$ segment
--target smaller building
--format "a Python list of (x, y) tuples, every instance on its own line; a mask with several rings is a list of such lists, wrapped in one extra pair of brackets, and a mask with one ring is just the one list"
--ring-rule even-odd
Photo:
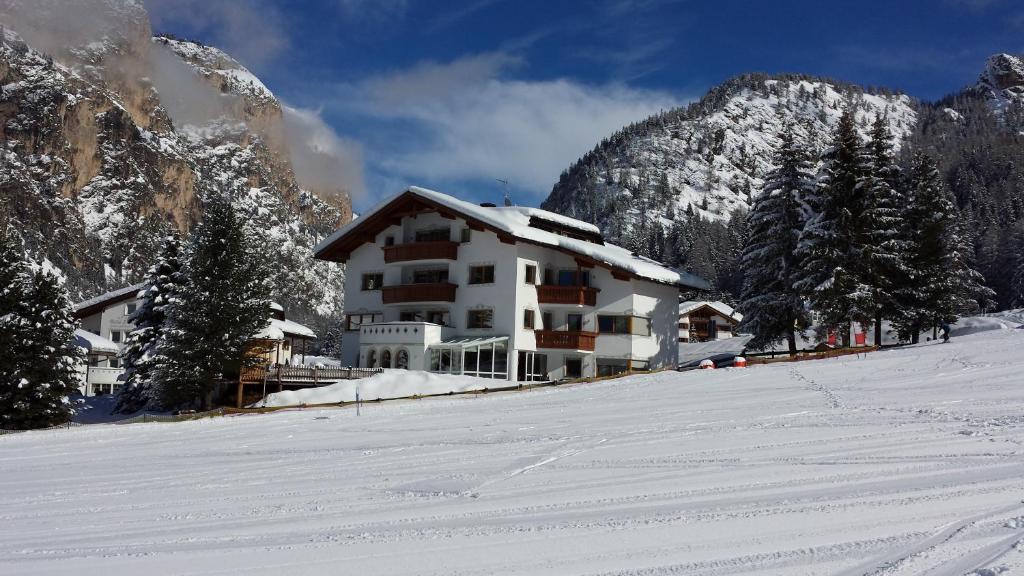
[(736, 328), (742, 320), (742, 315), (723, 302), (713, 301), (687, 301), (680, 304), (679, 311), (679, 342), (704, 342), (732, 338), (736, 333)]
[[(86, 396), (117, 393), (123, 385), (123, 365), (120, 356), (128, 336), (135, 328), (132, 317), (141, 304), (140, 294), (145, 284), (137, 284), (109, 292), (77, 304), (74, 313), (81, 325), (75, 334), (75, 343), (86, 350), (87, 364), (79, 367), (81, 378), (79, 389)], [(286, 318), (283, 307), (272, 302), (267, 325), (251, 338), (246, 354), (262, 356), (262, 365), (283, 366), (304, 364), (308, 341), (316, 339), (316, 334), (311, 328)]]

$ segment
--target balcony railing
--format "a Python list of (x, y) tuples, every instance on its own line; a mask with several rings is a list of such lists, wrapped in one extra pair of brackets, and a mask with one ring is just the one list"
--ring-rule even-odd
[(431, 241), (400, 244), (383, 247), (385, 262), (390, 263), (409, 261), (442, 259), (447, 260), (457, 260), (459, 243), (450, 241)]
[(575, 305), (596, 306), (596, 301), (597, 289), (585, 286), (541, 285), (537, 285), (538, 302), (542, 304), (566, 304)]
[(593, 332), (575, 331), (561, 331), (539, 330), (534, 332), (536, 339), (536, 344), (537, 348), (581, 350), (588, 351), (593, 351), (595, 347), (595, 343), (597, 334)]
[(382, 287), (383, 304), (393, 304), (423, 302), (455, 302), (457, 284), (447, 283), (420, 283)]

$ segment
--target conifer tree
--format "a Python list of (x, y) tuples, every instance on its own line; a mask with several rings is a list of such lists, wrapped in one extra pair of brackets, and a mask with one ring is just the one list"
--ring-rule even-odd
[(69, 396), (76, 391), (79, 383), (77, 368), (81, 360), (81, 352), (73, 342), (77, 322), (74, 318), (71, 303), (62, 281), (45, 263), (30, 264), (25, 258), (21, 243), (5, 223), (0, 223), (0, 304), (0, 345), (4, 346), (0, 361), (0, 429), (29, 429), (47, 427), (65, 423), (71, 418), (73, 411)]
[(863, 217), (864, 235), (864, 252), (862, 262), (864, 269), (864, 281), (870, 292), (870, 301), (874, 307), (874, 344), (881, 345), (883, 316), (891, 318), (899, 312), (899, 305), (896, 295), (902, 284), (906, 282), (907, 270), (904, 261), (909, 245), (903, 220), (903, 211), (907, 200), (902, 192), (901, 171), (895, 161), (891, 134), (888, 127), (888, 120), (880, 114), (874, 121), (867, 149), (868, 167), (860, 188), (866, 193)]
[(913, 160), (911, 172), (910, 196), (904, 216), (909, 232), (910, 249), (907, 260), (908, 280), (899, 294), (901, 313), (895, 324), (901, 338), (917, 342), (921, 331), (944, 322), (953, 322), (961, 314), (977, 310), (980, 302), (995, 294), (982, 285), (982, 276), (971, 268), (969, 255), (957, 221), (958, 215), (952, 196), (941, 180), (935, 161), (927, 155), (917, 154)]
[(161, 392), (161, 402), (167, 408), (202, 406), (205, 410), (210, 408), (225, 366), (240, 364), (247, 340), (267, 325), (270, 302), (269, 270), (266, 265), (264, 242), (246, 230), (227, 195), (211, 194), (205, 202), (203, 219), (192, 235), (182, 269), (183, 281), (179, 294), (165, 310), (167, 317), (164, 338), (154, 372), (154, 377)]
[(791, 126), (787, 126), (782, 135), (781, 147), (776, 152), (775, 163), (777, 168), (768, 175), (761, 195), (755, 200), (748, 218), (749, 236), (743, 247), (741, 263), (745, 278), (739, 309), (743, 316), (744, 329), (754, 335), (748, 346), (756, 350), (769, 348), (785, 337), (791, 355), (797, 354), (796, 333), (810, 323), (801, 294), (794, 286), (801, 264), (797, 251), (800, 234), (805, 222), (802, 207), (803, 198), (814, 193), (813, 167), (805, 150), (798, 142)]
[(871, 292), (864, 282), (862, 263), (864, 248), (863, 220), (865, 191), (862, 185), (866, 170), (865, 156), (856, 129), (853, 112), (847, 108), (840, 120), (832, 147), (825, 153), (816, 191), (805, 200), (812, 213), (802, 232), (798, 252), (804, 260), (804, 269), (796, 284), (810, 300), (813, 307), (826, 327), (840, 327), (844, 345), (849, 344), (849, 326), (851, 322), (866, 324), (874, 315), (874, 306), (870, 300)]
[(141, 303), (131, 319), (135, 328), (129, 335), (121, 355), (124, 362), (125, 383), (119, 396), (116, 411), (129, 413), (148, 408), (160, 409), (160, 395), (151, 376), (158, 357), (158, 346), (163, 338), (167, 307), (176, 297), (181, 288), (180, 239), (172, 235), (165, 238), (158, 260), (149, 270), (142, 291)]

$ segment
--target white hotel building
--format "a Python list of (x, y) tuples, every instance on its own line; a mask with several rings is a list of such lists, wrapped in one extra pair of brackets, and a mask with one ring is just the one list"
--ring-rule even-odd
[(542, 381), (611, 375), (625, 371), (669, 368), (677, 365), (679, 290), (708, 289), (706, 281), (604, 243), (596, 226), (540, 209), (472, 204), (438, 192), (413, 187), (383, 202), (333, 234), (316, 248), (318, 258), (347, 264), (345, 279), (346, 326), (342, 346), (342, 364), (363, 367), (403, 368), (521, 381)]

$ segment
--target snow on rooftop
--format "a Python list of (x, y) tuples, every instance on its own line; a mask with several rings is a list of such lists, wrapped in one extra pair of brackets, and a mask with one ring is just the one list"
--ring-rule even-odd
[[(593, 259), (609, 266), (627, 271), (648, 280), (700, 289), (711, 289), (707, 281), (687, 272), (671, 269), (651, 259), (636, 255), (624, 248), (611, 244), (602, 245), (561, 235), (531, 227), (529, 223), (531, 215), (549, 219), (549, 214), (559, 218), (559, 223), (566, 221), (575, 222), (574, 226), (582, 230), (597, 229), (592, 225), (542, 210), (516, 207), (508, 208), (483, 207), (443, 193), (419, 187), (410, 187), (404, 192), (388, 197), (363, 214), (363, 219), (384, 208), (397, 197), (407, 192), (449, 207), (455, 211), (483, 222), (498, 230), (508, 233), (517, 238), (543, 245), (561, 248)], [(363, 220), (354, 220), (339, 229), (315, 247), (314, 253), (319, 253), (360, 225)]]
[(75, 311), (80, 311), (105, 302), (109, 300), (115, 300), (134, 292), (137, 293), (144, 288), (145, 283), (139, 283), (105, 293), (90, 299), (80, 302), (75, 305)]
[(284, 340), (287, 335), (316, 339), (316, 334), (311, 328), (296, 322), (289, 320), (280, 320), (275, 318), (271, 318), (266, 326), (251, 337), (254, 339), (277, 340)]
[(493, 207), (488, 209), (496, 211), (503, 211), (517, 212), (528, 217), (533, 217), (555, 223), (565, 227), (577, 229), (587, 233), (600, 235), (600, 230), (596, 225), (579, 220), (553, 212), (538, 208), (517, 206), (510, 207)]
[(112, 341), (99, 335), (94, 334), (83, 329), (76, 329), (74, 333), (74, 344), (77, 346), (86, 350), (88, 354), (103, 355), (116, 355), (119, 351), (119, 346)]
[(726, 317), (733, 318), (738, 321), (742, 321), (743, 315), (739, 313), (732, 307), (720, 301), (685, 301), (680, 304), (679, 311), (680, 315), (686, 314), (705, 305), (710, 307)]

